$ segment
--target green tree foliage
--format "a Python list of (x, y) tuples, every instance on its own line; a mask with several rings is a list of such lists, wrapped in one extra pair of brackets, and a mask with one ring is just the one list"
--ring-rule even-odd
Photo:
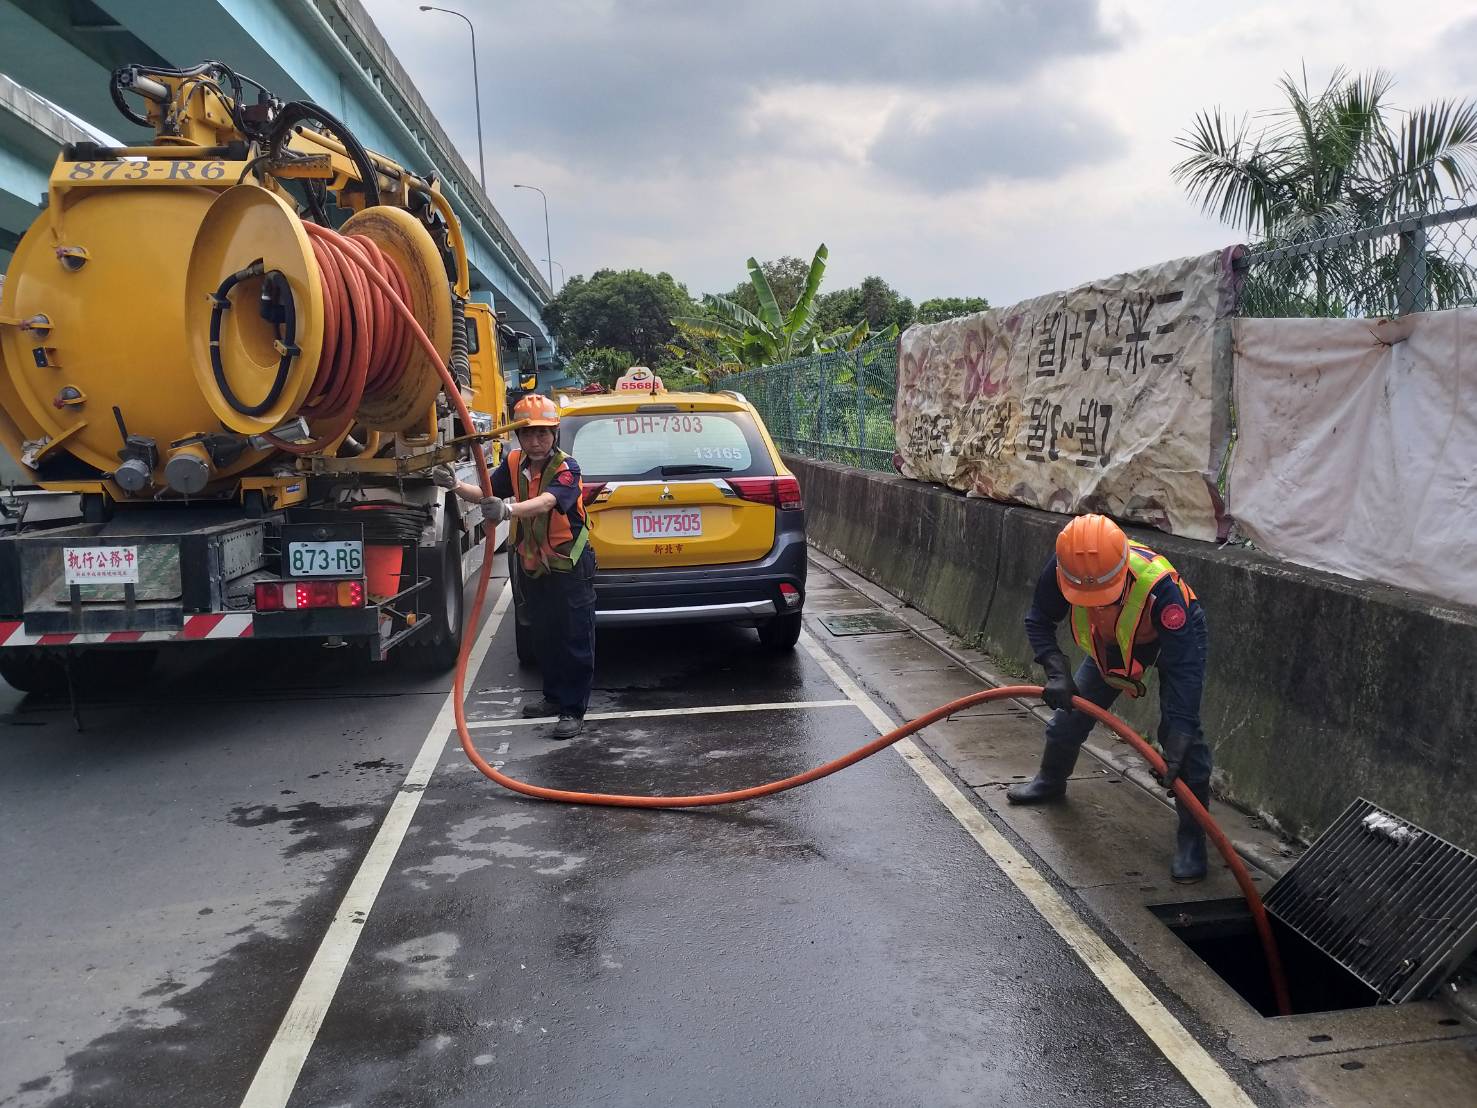
[[(770, 282), (765, 268), (752, 257), (748, 261), (752, 297), (757, 309), (751, 311), (733, 297), (708, 294), (703, 299), (706, 315), (678, 317), (673, 322), (682, 339), (668, 347), (671, 353), (688, 364), (708, 380), (742, 367), (773, 364), (811, 353), (840, 349), (851, 350), (874, 335), (862, 310), (860, 322), (830, 330), (821, 325), (819, 289), (826, 269), (828, 249), (821, 243), (793, 300), (780, 300)], [(889, 321), (883, 333), (896, 336), (897, 326)], [(784, 273), (793, 268), (783, 258), (776, 271)], [(909, 318), (912, 312), (912, 303), (903, 299)], [(897, 295), (879, 279), (882, 291)]]
[(990, 304), (985, 297), (942, 297), (928, 299), (918, 305), (915, 323), (929, 324), (989, 310)]
[(852, 328), (864, 322), (874, 331), (886, 330), (891, 325), (903, 330), (915, 320), (914, 302), (900, 294), (879, 276), (867, 276), (857, 287), (845, 289), (822, 296), (819, 308), (821, 328), (832, 331), (845, 327)]
[(1305, 72), (1301, 84), (1288, 74), (1279, 85), (1287, 104), (1264, 116), (1255, 133), (1248, 119), (1232, 124), (1216, 109), (1199, 115), (1189, 131), (1176, 142), (1191, 153), (1174, 168), (1175, 177), (1206, 212), (1254, 235), (1272, 237), (1349, 214), (1391, 217), (1429, 208), (1449, 191), (1462, 192), (1471, 185), (1477, 165), (1477, 103), (1447, 99), (1401, 115), (1398, 129), (1385, 120), (1391, 77), (1380, 70), (1352, 77), (1340, 68), (1321, 92), (1310, 91)]
[[(786, 256), (761, 263), (760, 268), (776, 300), (781, 304), (796, 304), (807, 284), (812, 263), (793, 256)], [(752, 279), (740, 284), (726, 294), (726, 298), (742, 307), (751, 313), (758, 314), (760, 308), (757, 289)]]
[(628, 352), (607, 347), (597, 347), (576, 352), (568, 357), (567, 368), (570, 373), (586, 384), (598, 383), (608, 388), (633, 365), (640, 364)]
[(694, 305), (685, 287), (664, 272), (653, 275), (640, 270), (598, 270), (588, 278), (579, 275), (569, 280), (544, 311), (544, 318), (573, 364), (584, 353), (602, 350), (609, 354), (622, 353), (627, 365), (638, 364), (657, 367), (667, 355), (666, 347), (676, 335), (671, 319), (690, 313)]
[[(1251, 120), (1228, 121), (1218, 108), (1201, 114), (1176, 142), (1190, 154), (1174, 167), (1174, 176), (1203, 210), (1275, 247), (1441, 208), (1443, 197), (1465, 193), (1477, 177), (1477, 102), (1446, 99), (1398, 114), (1386, 101), (1393, 81), (1381, 70), (1352, 76), (1340, 68), (1319, 92), (1288, 74), (1280, 83), (1284, 106)], [(1297, 256), (1271, 274), (1252, 274), (1242, 298), (1263, 304), (1258, 314), (1325, 315), (1388, 309), (1397, 277), (1393, 241), (1360, 244), (1356, 249), (1318, 252)], [(1425, 259), (1434, 306), (1470, 297), (1477, 288), (1477, 273), (1463, 261), (1432, 252)]]

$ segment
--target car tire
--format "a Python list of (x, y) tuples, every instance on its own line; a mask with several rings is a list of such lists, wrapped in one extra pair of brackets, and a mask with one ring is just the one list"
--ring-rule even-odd
[(140, 648), (101, 648), (84, 652), (77, 661), (74, 675), (80, 675), (84, 665), (89, 675), (89, 683), (108, 692), (126, 692), (148, 679), (158, 660), (158, 649)]
[(67, 686), (65, 669), (59, 658), (22, 649), (11, 648), (0, 651), (0, 678), (16, 690), (24, 693), (45, 694), (65, 693)]
[(776, 616), (758, 626), (759, 641), (766, 649), (777, 652), (787, 652), (793, 649), (798, 641), (802, 628), (802, 613), (796, 612)]
[(408, 638), (403, 647), (405, 660), (416, 669), (430, 673), (445, 673), (454, 667), (461, 650), (464, 632), (465, 610), (465, 584), (463, 580), (459, 538), (454, 534), (438, 548), (440, 555), (437, 568), (433, 570), (427, 590), (430, 594), (427, 603), (435, 624), (430, 630)]

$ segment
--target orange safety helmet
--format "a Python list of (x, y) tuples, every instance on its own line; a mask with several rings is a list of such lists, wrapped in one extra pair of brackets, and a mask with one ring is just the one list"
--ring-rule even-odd
[(1069, 603), (1085, 607), (1096, 607), (1115, 603), (1121, 596), (1128, 571), (1129, 541), (1122, 529), (1112, 520), (1102, 515), (1086, 514), (1071, 520), (1058, 535), (1056, 545), (1058, 585)]
[(541, 394), (531, 393), (521, 398), (515, 405), (513, 415), (515, 421), (526, 421), (526, 426), (535, 427), (558, 428), (561, 419), (557, 407), (551, 399)]

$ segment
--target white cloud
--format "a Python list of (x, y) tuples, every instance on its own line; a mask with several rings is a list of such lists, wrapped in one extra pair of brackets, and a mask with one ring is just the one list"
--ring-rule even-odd
[[(1181, 153), (1173, 143), (1199, 110), (1219, 105), (1235, 116), (1277, 105), (1277, 78), (1306, 64), (1316, 85), (1337, 65), (1393, 71), (1397, 106), (1450, 96), (1477, 97), (1477, 70), (1452, 60), (1477, 56), (1477, 24), (1464, 0), (1407, 0), (1394, 26), (1386, 3), (1249, 0), (1239, 5), (1163, 0), (916, 0), (885, 4), (838, 0), (758, 0), (740, 5), (678, 0), (509, 0), (463, 7), (478, 24), (490, 191), (533, 257), (543, 256), (542, 209), (535, 194), (511, 192), (514, 180), (539, 184), (549, 193), (554, 255), (570, 275), (606, 266), (667, 270), (695, 292), (728, 288), (740, 281), (746, 256), (808, 255), (821, 240), (831, 247), (831, 288), (877, 272), (911, 297), (982, 294), (999, 304), (1159, 260), (1226, 245), (1239, 236), (1198, 214), (1169, 176)], [(465, 155), (476, 151), (465, 25), (404, 0), (364, 0), (399, 57)]]

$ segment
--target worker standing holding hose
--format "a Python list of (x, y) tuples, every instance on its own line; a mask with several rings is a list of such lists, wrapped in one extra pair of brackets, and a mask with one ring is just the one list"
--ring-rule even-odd
[[(1167, 787), (1179, 776), (1204, 806), (1209, 807), (1212, 754), (1201, 733), (1200, 709), (1208, 642), (1205, 614), (1193, 590), (1182, 580), (1167, 559), (1129, 540), (1118, 524), (1104, 516), (1091, 514), (1074, 518), (1058, 535), (1055, 554), (1043, 569), (1024, 623), (1036, 660), (1048, 675), (1042, 698), (1056, 712), (1047, 726), (1042, 760), (1035, 779), (1010, 787), (1006, 797), (1016, 804), (1046, 803), (1062, 798), (1082, 744), (1094, 726), (1094, 718), (1072, 707), (1074, 694), (1107, 709), (1123, 691), (1133, 698), (1145, 693), (1143, 679), (1152, 664), (1159, 668), (1161, 717), (1157, 737), (1168, 769), (1160, 780)], [(1207, 870), (1205, 832), (1177, 799), (1178, 826), (1171, 875), (1178, 882), (1201, 881)], [(1070, 615), (1073, 637), (1087, 655), (1074, 676), (1056, 638), (1056, 627)]]
[(519, 448), (509, 452), (491, 476), (492, 497), (486, 499), (478, 486), (458, 481), (447, 466), (438, 468), (434, 480), (467, 501), (481, 503), (490, 521), (513, 520), (508, 542), (514, 553), (517, 592), (530, 617), (543, 685), (543, 702), (524, 708), (525, 718), (559, 717), (551, 733), (554, 739), (570, 739), (581, 733), (593, 682), (595, 635), (594, 553), (589, 545), (580, 469), (576, 461), (557, 447), (559, 412), (552, 400), (538, 393), (521, 397), (514, 409), (514, 420), (526, 424), (517, 431)]

